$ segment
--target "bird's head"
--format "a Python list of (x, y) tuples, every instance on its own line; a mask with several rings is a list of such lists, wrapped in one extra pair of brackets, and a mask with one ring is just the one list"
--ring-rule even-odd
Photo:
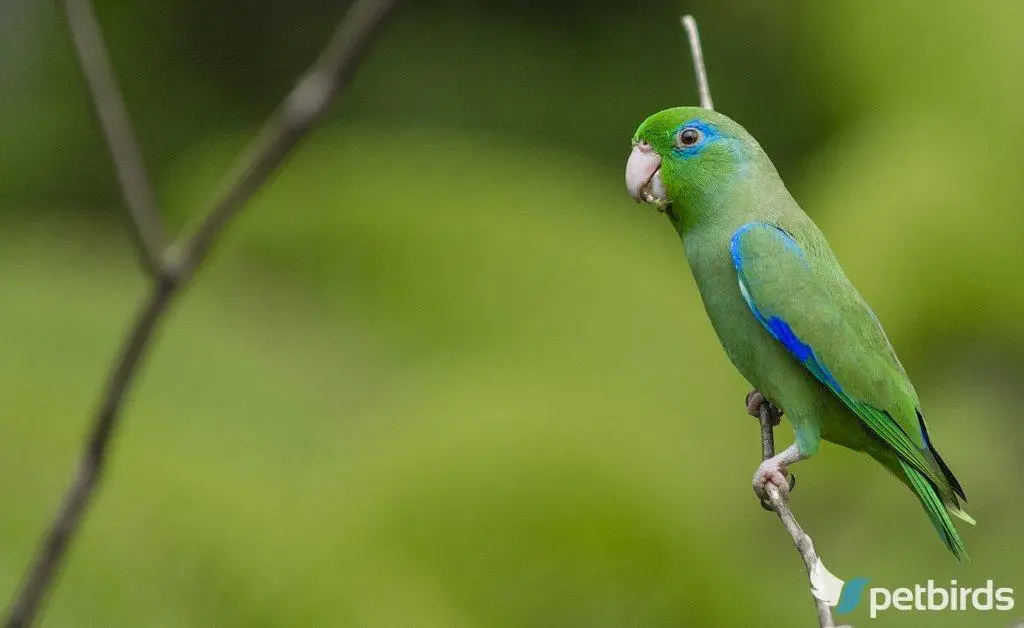
[(625, 178), (628, 191), (636, 201), (651, 204), (674, 217), (672, 207), (683, 214), (702, 198), (721, 191), (748, 172), (752, 163), (763, 157), (764, 153), (752, 136), (739, 124), (717, 112), (696, 107), (676, 107), (653, 114), (641, 124), (632, 139), (633, 147), (626, 166)]

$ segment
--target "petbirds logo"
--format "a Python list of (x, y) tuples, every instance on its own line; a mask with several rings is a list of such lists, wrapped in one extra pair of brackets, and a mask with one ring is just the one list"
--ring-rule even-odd
[(837, 614), (846, 614), (857, 608), (867, 590), (869, 601), (869, 617), (874, 620), (880, 612), (894, 609), (901, 612), (912, 611), (1010, 611), (1015, 607), (1014, 589), (1009, 587), (996, 587), (993, 580), (987, 580), (982, 587), (963, 587), (953, 580), (947, 585), (940, 586), (933, 580), (928, 580), (926, 584), (892, 589), (881, 587), (868, 587), (869, 579), (858, 577), (845, 582), (828, 571), (819, 558), (810, 572), (811, 592), (817, 599), (834, 608)]
[(824, 565), (819, 557), (810, 574), (812, 593), (816, 598), (835, 608), (837, 614), (843, 614), (852, 611), (860, 602), (864, 590), (868, 582), (867, 578), (856, 577), (847, 583), (835, 576)]

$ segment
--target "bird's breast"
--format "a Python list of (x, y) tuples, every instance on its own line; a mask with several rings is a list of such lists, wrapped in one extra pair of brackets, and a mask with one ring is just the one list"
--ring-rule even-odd
[(732, 230), (723, 230), (723, 233), (703, 233), (689, 234), (683, 238), (687, 258), (708, 317), (728, 357), (746, 380), (770, 397), (775, 386), (773, 373), (777, 370), (777, 360), (789, 361), (783, 349), (769, 334), (751, 312), (740, 291), (737, 274), (728, 248)]

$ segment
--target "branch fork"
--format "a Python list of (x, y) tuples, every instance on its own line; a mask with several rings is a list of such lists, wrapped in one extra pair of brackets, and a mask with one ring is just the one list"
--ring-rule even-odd
[(397, 0), (355, 0), (315, 63), (300, 80), (240, 158), (234, 170), (225, 178), (221, 193), (206, 210), (197, 228), (170, 246), (155, 193), (118, 84), (91, 0), (56, 0), (64, 12), (74, 51), (89, 91), (94, 111), (106, 142), (129, 215), (135, 247), (142, 267), (152, 280), (149, 293), (130, 328), (108, 377), (75, 473), (25, 573), (2, 626), (6, 628), (26, 628), (36, 622), (47, 594), (51, 591), (90, 502), (98, 488), (128, 390), (170, 305), (202, 264), (221, 233), (255, 193), (260, 189), (346, 88), (374, 38), (397, 4)]

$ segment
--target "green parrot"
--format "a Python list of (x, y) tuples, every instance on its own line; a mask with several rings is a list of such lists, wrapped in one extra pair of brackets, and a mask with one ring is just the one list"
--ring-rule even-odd
[(713, 110), (679, 106), (649, 116), (635, 133), (625, 175), (628, 192), (635, 200), (659, 207), (677, 231), (710, 321), (732, 363), (754, 388), (788, 417), (795, 431), (795, 444), (762, 463), (752, 479), (755, 492), (764, 500), (768, 483), (788, 494), (787, 466), (817, 453), (822, 439), (870, 455), (914, 491), (948, 549), (962, 562), (968, 555), (950, 514), (974, 525), (974, 521), (959, 505), (967, 497), (933, 444), (913, 386), (874, 313), (845, 274), (821, 232), (792, 197), (765, 151), (741, 125)]

